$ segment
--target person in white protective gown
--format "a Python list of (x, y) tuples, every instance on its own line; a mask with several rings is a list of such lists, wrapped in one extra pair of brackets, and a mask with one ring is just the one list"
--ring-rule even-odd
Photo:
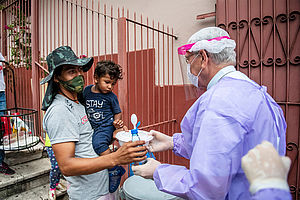
[[(181, 123), (181, 133), (176, 133), (171, 137), (156, 131), (150, 131), (154, 138), (149, 145), (149, 151), (156, 152), (172, 149), (175, 154), (190, 160), (189, 170), (183, 166), (164, 164), (150, 158), (145, 165), (133, 166), (133, 172), (146, 178), (153, 178), (156, 185), (159, 190), (187, 199), (194, 199), (198, 200), (205, 199), (239, 199), (244, 200), (251, 199), (257, 192), (256, 188), (251, 188), (241, 165), (241, 158), (251, 149), (265, 140), (274, 145), (280, 156), (285, 155), (286, 147), (286, 124), (282, 110), (268, 93), (266, 87), (261, 86), (250, 79), (244, 74), (235, 69), (236, 55), (234, 50), (236, 45), (227, 32), (220, 28), (214, 27), (209, 27), (200, 30), (191, 36), (187, 44), (178, 48), (179, 59), (187, 61), (180, 65), (183, 73), (183, 81), (187, 80), (197, 88), (206, 87), (206, 92), (201, 95), (188, 110)], [(273, 187), (279, 196), (288, 194), (289, 186), (275, 181)], [(187, 88), (192, 88), (191, 84), (187, 84)]]

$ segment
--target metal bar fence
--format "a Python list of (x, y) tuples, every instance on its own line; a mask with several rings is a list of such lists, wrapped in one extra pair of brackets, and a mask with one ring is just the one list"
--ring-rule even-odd
[[(3, 39), (1, 43), (2, 48), (1, 50), (6, 59), (14, 69), (13, 69), (12, 73), (4, 73), (6, 85), (7, 107), (8, 108), (4, 113), (4, 119), (8, 119), (7, 123), (12, 125), (11, 130), (6, 128), (4, 133), (8, 135), (8, 141), (3, 137), (3, 141), (1, 149), (8, 150), (19, 150), (29, 148), (38, 143), (39, 139), (39, 131), (38, 114), (36, 110), (30, 109), (35, 105), (31, 100), (35, 100), (31, 94), (35, 93), (33, 81), (34, 82), (38, 76), (31, 77), (32, 59), (32, 49), (33, 43), (31, 39), (33, 32), (32, 18), (37, 19), (39, 18), (33, 16), (36, 14), (36, 10), (31, 10), (30, 2), (23, 0), (13, 1), (9, 0), (4, 3), (4, 7), (1, 11), (2, 15), (1, 25), (3, 31), (2, 31), (1, 35)], [(1, 126), (1, 133), (3, 133), (3, 126)], [(1, 117), (1, 125), (3, 122)]]
[[(174, 101), (167, 102), (167, 99), (174, 99), (174, 83), (172, 74), (173, 66), (166, 64), (169, 63), (173, 63), (173, 55), (169, 55), (174, 52), (170, 50), (170, 44), (172, 44), (176, 37), (163, 31), (155, 31), (159, 29), (159, 24), (157, 29), (148, 25), (143, 23), (143, 17), (141, 14), (141, 22), (136, 23), (133, 21), (128, 19), (130, 15), (128, 10), (127, 13), (126, 23), (127, 45), (128, 59), (127, 63), (128, 77), (128, 95), (129, 109), (127, 120), (133, 112), (136, 114), (142, 123), (141, 129), (146, 130), (154, 129), (172, 135), (175, 131), (175, 126), (170, 126), (176, 122), (176, 120), (170, 111), (174, 108)], [(157, 153), (157, 159), (170, 162), (174, 159), (169, 152)], [(136, 14), (134, 13), (134, 20), (136, 20)], [(169, 129), (168, 127), (173, 127), (173, 129)]]

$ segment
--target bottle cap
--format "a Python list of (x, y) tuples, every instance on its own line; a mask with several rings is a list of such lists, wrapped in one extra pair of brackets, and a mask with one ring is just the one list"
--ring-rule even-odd
[(138, 129), (132, 129), (131, 132), (131, 134), (137, 134), (138, 133)]

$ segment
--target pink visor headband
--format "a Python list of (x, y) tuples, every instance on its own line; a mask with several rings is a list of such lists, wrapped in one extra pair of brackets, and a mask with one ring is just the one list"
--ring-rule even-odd
[[(191, 49), (196, 43), (190, 43), (192, 44), (187, 44), (182, 46), (178, 48), (178, 54), (183, 55), (185, 55), (187, 51)], [(222, 36), (218, 37), (206, 40), (207, 41), (212, 41), (214, 40), (219, 41), (223, 39), (231, 39), (227, 36)]]

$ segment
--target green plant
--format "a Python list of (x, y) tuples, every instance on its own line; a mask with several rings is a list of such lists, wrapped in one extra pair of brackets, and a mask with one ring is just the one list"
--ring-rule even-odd
[(11, 38), (11, 42), (9, 47), (11, 56), (10, 62), (16, 65), (22, 65), (26, 67), (27, 69), (31, 68), (32, 56), (31, 40), (30, 25), (31, 24), (28, 17), (24, 14), (24, 11), (19, 7), (21, 6), (16, 6), (11, 9), (11, 13), (12, 19), (11, 24), (7, 25), (5, 25), (5, 29), (6, 29), (8, 33), (8, 37)]

